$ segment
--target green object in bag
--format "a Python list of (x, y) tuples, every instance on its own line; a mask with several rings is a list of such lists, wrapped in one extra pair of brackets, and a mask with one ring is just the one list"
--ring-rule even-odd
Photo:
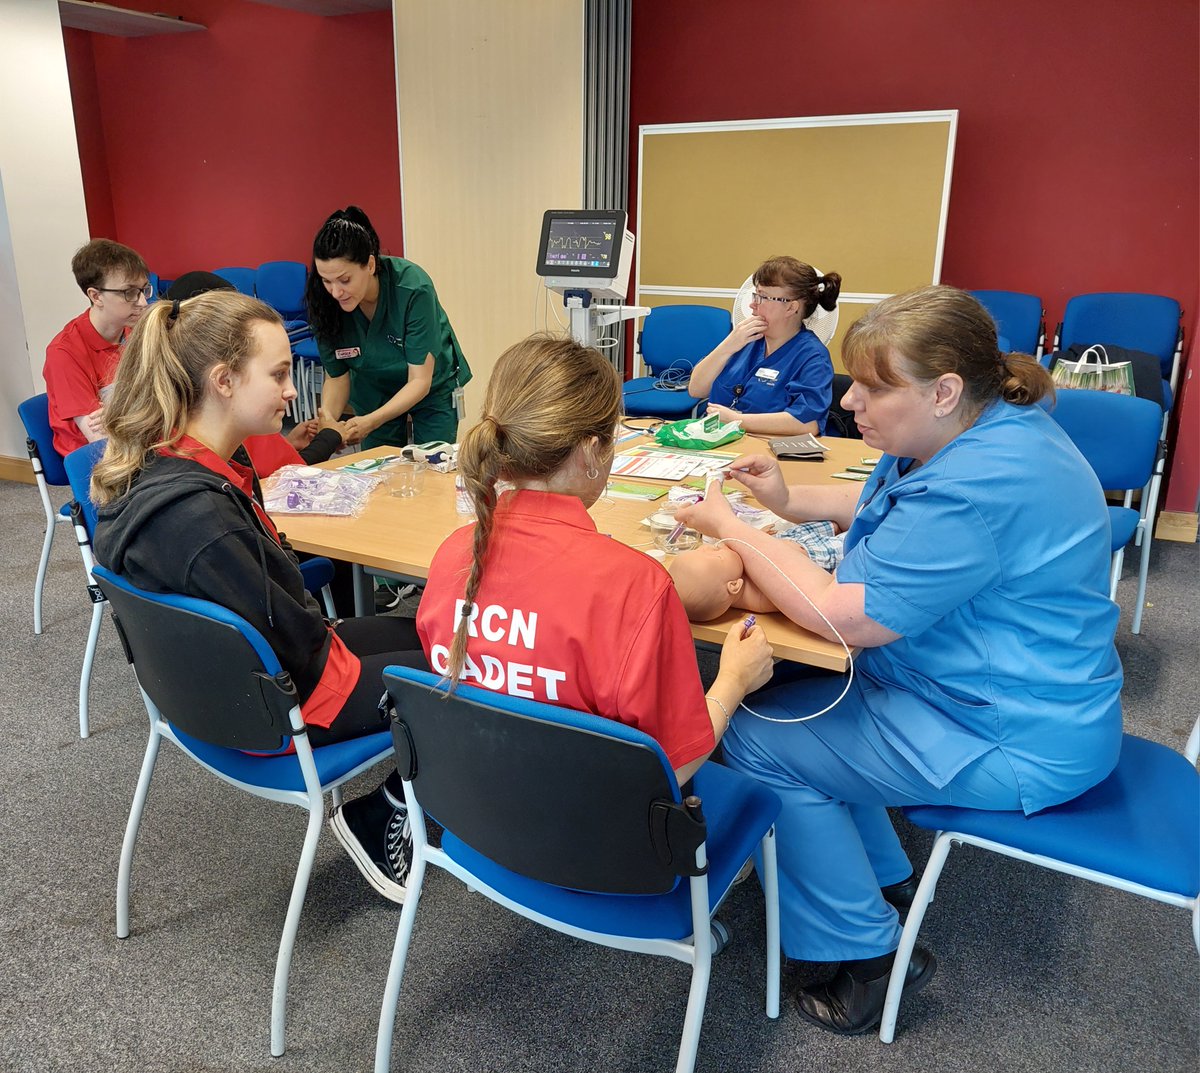
[(1057, 390), (1078, 389), (1102, 391), (1131, 396), (1136, 395), (1132, 365), (1129, 361), (1111, 362), (1104, 346), (1097, 344), (1088, 348), (1076, 363), (1059, 358), (1052, 371), (1052, 379)]
[(659, 445), (688, 449), (705, 450), (733, 442), (746, 434), (738, 421), (725, 422), (715, 413), (699, 419), (684, 419), (663, 424), (655, 433), (655, 440)]

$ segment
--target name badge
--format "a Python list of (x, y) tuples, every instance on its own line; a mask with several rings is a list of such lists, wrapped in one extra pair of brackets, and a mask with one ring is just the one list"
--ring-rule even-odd
[(361, 348), (357, 347), (350, 347), (348, 348), (340, 348), (335, 351), (335, 356), (337, 360), (345, 361), (354, 359), (360, 357), (361, 353)]
[(769, 384), (773, 384), (777, 381), (779, 374), (779, 369), (761, 368), (755, 372), (755, 378)]

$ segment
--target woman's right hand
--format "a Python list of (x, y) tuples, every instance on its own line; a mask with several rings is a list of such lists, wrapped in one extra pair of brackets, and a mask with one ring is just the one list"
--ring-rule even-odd
[(731, 675), (742, 697), (760, 688), (771, 678), (774, 664), (772, 649), (761, 627), (756, 625), (746, 628), (744, 621), (738, 621), (729, 631), (723, 643), (719, 664), (719, 676)]
[(767, 324), (765, 318), (757, 315), (750, 315), (735, 325), (727, 338), (727, 342), (732, 348), (732, 352), (736, 353), (752, 342), (764, 336)]
[(777, 460), (769, 456), (758, 454), (739, 456), (728, 468), (729, 476), (746, 486), (760, 504), (769, 510), (779, 513), (787, 506), (790, 494)]

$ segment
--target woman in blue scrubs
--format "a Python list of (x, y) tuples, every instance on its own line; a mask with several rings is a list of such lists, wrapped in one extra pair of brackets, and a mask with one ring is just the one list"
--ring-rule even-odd
[(710, 397), (707, 412), (719, 414), (724, 421), (739, 419), (748, 434), (784, 436), (823, 432), (830, 404), (833, 370), (828, 349), (803, 322), (818, 308), (835, 309), (842, 279), (836, 272), (822, 276), (810, 266), (791, 257), (775, 257), (763, 263), (753, 275), (752, 315), (742, 320), (718, 346), (695, 366), (689, 381), (688, 391), (694, 398)]
[[(792, 521), (830, 518), (847, 530), (845, 558), (832, 576), (808, 560), (799, 546), (771, 538), (737, 520), (721, 496), (679, 513), (681, 522), (734, 542), (752, 579), (791, 619), (821, 635), (861, 648), (849, 693), (820, 718), (796, 722), (836, 699), (845, 680), (823, 676), (769, 687), (749, 699), (723, 740), (727, 762), (771, 785), (785, 803), (777, 826), (784, 951), (790, 958), (842, 964), (831, 982), (796, 990), (800, 1014), (822, 1027), (847, 1035), (877, 1026), (900, 932), (898, 914), (916, 890), (911, 868), (886, 814), (886, 807), (922, 803), (1033, 812), (1074, 798), (1109, 775), (1120, 749), (1122, 672), (1113, 642), (1119, 609), (1108, 599), (1109, 523), (1103, 494), (1093, 471), (1037, 400), (1052, 393), (1048, 375), (1030, 356), (999, 353), (994, 325), (984, 308), (962, 290), (934, 286), (884, 300), (849, 330), (842, 352), (854, 382), (843, 400), (869, 445), (883, 456), (858, 497), (852, 488), (785, 486), (777, 461), (748, 455), (733, 463), (733, 473), (766, 506)], [(936, 967), (932, 953), (917, 946), (908, 972), (906, 993), (925, 985)]]

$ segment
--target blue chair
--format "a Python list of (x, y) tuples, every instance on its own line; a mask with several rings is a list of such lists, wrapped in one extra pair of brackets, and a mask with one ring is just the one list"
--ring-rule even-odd
[(305, 294), (307, 269), (304, 264), (293, 261), (271, 261), (258, 265), (255, 294), (258, 298), (275, 309), (283, 319), (290, 338), (298, 339), (309, 335)]
[(990, 811), (944, 806), (909, 806), (902, 811), (916, 826), (936, 832), (935, 842), (907, 918), (891, 974), (880, 1031), (882, 1042), (893, 1042), (896, 1018), (909, 959), (950, 849), (956, 843), (969, 845), (1190, 910), (1194, 943), (1200, 951), (1200, 779), (1194, 766), (1200, 749), (1200, 721), (1192, 731), (1186, 756), (1135, 735), (1125, 734), (1117, 767), (1103, 782), (1072, 801), (1026, 816), (1023, 812)]
[(256, 292), (256, 272), (254, 268), (239, 266), (216, 268), (213, 273), (228, 281), (239, 293), (253, 297)]
[[(1149, 400), (1097, 391), (1059, 390), (1051, 414), (1094, 469), (1104, 489), (1125, 492), (1122, 506), (1109, 506), (1114, 558), (1110, 578), (1110, 596), (1115, 600), (1126, 547), (1132, 537), (1141, 548), (1137, 592), (1132, 631), (1140, 634), (1152, 537), (1152, 526), (1163, 460), (1160, 436), (1163, 411)], [(1131, 507), (1134, 490), (1142, 491), (1141, 509)]]
[(986, 308), (996, 324), (998, 333), (1007, 341), (1002, 350), (1028, 354), (1040, 359), (1044, 350), (1045, 338), (1044, 308), (1039, 297), (1019, 292), (996, 290), (974, 290), (969, 292)]
[(321, 362), (316, 341), (312, 336), (292, 341), (293, 367), (293, 377), (297, 390), (297, 396), (292, 405), (294, 418), (298, 421), (308, 420), (316, 416), (319, 406), (319, 399), (324, 377), (324, 368)]
[[(390, 666), (383, 677), (394, 706), (393, 737), (413, 833), (414, 857), (383, 998), (375, 1062), (376, 1073), (389, 1070), (395, 1012), (427, 865), (436, 865), (512, 912), (562, 933), (613, 948), (672, 957), (693, 967), (677, 1073), (689, 1073), (694, 1068), (713, 954), (712, 918), (745, 861), (761, 846), (766, 909), (767, 1014), (774, 1019), (779, 1013), (779, 926), (774, 824), (781, 803), (770, 789), (730, 769), (708, 763), (694, 776), (692, 796), (682, 798), (666, 756), (652, 738), (621, 723), (584, 713), (462, 685), (449, 695), (440, 675)], [(429, 846), (424, 819), (426, 812), (444, 827), (440, 849)]]
[(163, 292), (163, 289), (160, 289), (160, 278), (155, 272), (148, 272), (148, 281), (154, 290), (149, 301), (152, 302), (156, 301)]
[(1090, 346), (1096, 344), (1114, 345), (1151, 354), (1158, 358), (1164, 385), (1164, 409), (1169, 410), (1177, 384), (1183, 344), (1182, 311), (1178, 301), (1161, 295), (1123, 292), (1081, 294), (1069, 299), (1056, 336), (1055, 352), (1079, 344)]
[(95, 565), (92, 543), (96, 522), (96, 508), (90, 496), (90, 483), (92, 470), (103, 453), (106, 441), (95, 441), (71, 452), (64, 461), (64, 466), (72, 492), (71, 516), (87, 579), (87, 590), (91, 598), (92, 614), (81, 671), (79, 691), (79, 722), (81, 739), (89, 736), (89, 696), (90, 678), (104, 609), (106, 601), (95, 583), (93, 572)]
[[(729, 311), (705, 305), (665, 305), (655, 307), (645, 320), (639, 336), (640, 353), (651, 375), (631, 379), (623, 387), (624, 412), (629, 417), (655, 416), (674, 421), (701, 412), (706, 400), (693, 398), (686, 390), (692, 367), (710, 353), (731, 331), (732, 323)], [(675, 388), (666, 388), (663, 384), (674, 384)]]
[(116, 899), (117, 937), (129, 937), (129, 894), (133, 851), (161, 741), (172, 741), (182, 753), (221, 780), (258, 798), (300, 806), (307, 811), (307, 828), (288, 904), (276, 964), (271, 1010), (271, 1054), (279, 1057), (285, 1050), (286, 997), (291, 958), (306, 891), (324, 819), (324, 794), (340, 804), (342, 784), (388, 757), (393, 750), (389, 734), (383, 732), (313, 749), (306, 736), (293, 684), (262, 635), (237, 615), (206, 600), (144, 592), (101, 566), (93, 568), (97, 583), (110, 603), (127, 656), (133, 666), (150, 721), (150, 734), (121, 850)]
[(56, 510), (49, 496), (48, 487), (67, 487), (68, 481), (62, 458), (54, 448), (52, 431), (49, 421), (47, 393), (43, 393), (25, 400), (18, 405), (18, 413), (27, 434), (26, 445), (46, 518), (44, 537), (35, 583), (33, 613), (34, 633), (39, 636), (42, 631), (42, 605), (44, 585), (56, 524), (71, 524), (69, 503)]

